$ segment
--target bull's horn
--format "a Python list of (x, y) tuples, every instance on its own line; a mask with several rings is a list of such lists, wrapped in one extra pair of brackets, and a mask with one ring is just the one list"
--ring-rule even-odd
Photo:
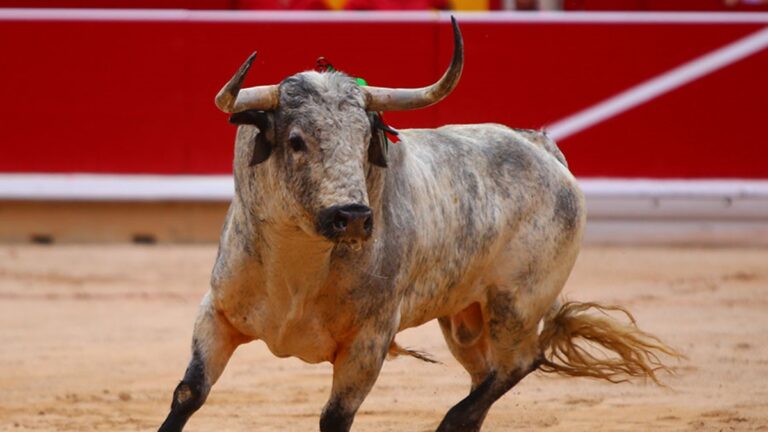
[(242, 84), (255, 58), (257, 53), (253, 52), (239, 69), (235, 75), (229, 80), (219, 92), (215, 99), (216, 106), (222, 111), (226, 113), (234, 113), (252, 109), (268, 111), (277, 107), (278, 101), (278, 86), (274, 85), (260, 86), (241, 89)]
[(451, 18), (454, 36), (454, 50), (451, 64), (440, 80), (430, 86), (416, 89), (403, 89), (376, 87), (361, 87), (367, 98), (367, 111), (389, 111), (418, 109), (435, 104), (450, 94), (457, 84), (461, 75), (463, 64), (463, 40), (457, 23), (453, 15)]

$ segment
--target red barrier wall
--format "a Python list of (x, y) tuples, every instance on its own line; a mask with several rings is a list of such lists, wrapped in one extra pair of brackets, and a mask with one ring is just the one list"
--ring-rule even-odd
[(191, 9), (232, 9), (237, 8), (239, 0), (0, 0), (0, 7), (5, 8), (103, 8), (107, 9), (126, 8), (148, 8), (157, 9), (161, 8), (168, 9), (174, 8)]
[[(47, 10), (38, 15), (0, 9), (0, 172), (189, 173), (223, 173), (230, 172), (234, 129), (212, 103), (213, 96), (250, 52), (258, 48), (260, 54), (246, 84), (271, 83), (313, 66), (317, 55), (326, 56), (339, 68), (381, 86), (421, 86), (438, 78), (451, 57), (451, 34), (446, 15), (426, 14), (284, 14), (221, 12), (139, 12), (129, 16), (117, 12), (63, 17)], [(541, 128), (703, 55), (766, 28), (768, 15), (720, 14), (737, 17), (724, 20), (687, 14), (657, 22), (591, 14), (572, 19), (505, 15), (458, 15), (465, 40), (466, 64), (461, 83), (453, 95), (439, 105), (419, 111), (391, 113), (386, 117), (396, 127), (429, 127), (447, 123), (498, 122), (516, 127)], [(768, 178), (767, 140), (763, 127), (768, 117), (768, 50), (762, 49), (669, 92), (559, 141), (576, 175), (617, 177)]]
[(111, 9), (176, 9), (209, 10), (246, 9), (290, 9), (294, 10), (309, 9), (316, 9), (325, 10), (329, 8), (323, 0), (293, 0), (289, 2), (278, 0), (0, 0), (0, 8), (88, 8)]

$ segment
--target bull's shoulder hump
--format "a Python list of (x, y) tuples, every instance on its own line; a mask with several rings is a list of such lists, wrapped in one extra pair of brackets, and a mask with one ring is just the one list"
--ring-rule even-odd
[(413, 141), (415, 143), (432, 143), (446, 141), (457, 141), (475, 146), (480, 145), (486, 142), (495, 142), (501, 139), (516, 138), (509, 135), (510, 129), (503, 125), (491, 123), (486, 123), (482, 124), (455, 124), (447, 125), (432, 129), (404, 129), (400, 131), (404, 139)]
[(411, 129), (418, 133), (427, 133), (432, 132), (437, 133), (461, 135), (465, 135), (469, 137), (475, 137), (490, 134), (502, 134), (511, 130), (511, 129), (503, 125), (495, 123), (480, 123), (476, 124), (452, 124), (446, 125), (433, 129)]
[(561, 164), (567, 168), (567, 161), (555, 142), (542, 131), (529, 129), (518, 129), (495, 123), (483, 123), (481, 124), (456, 124), (443, 126), (435, 129), (413, 129), (403, 130), (403, 136), (418, 142), (457, 141), (475, 148), (492, 147), (502, 143), (506, 146), (515, 147), (530, 147), (548, 154), (553, 157)]
[(566, 167), (568, 167), (566, 159), (554, 140), (553, 140), (548, 136), (545, 131), (528, 129), (509, 128), (516, 133), (519, 134), (532, 143), (542, 148)]

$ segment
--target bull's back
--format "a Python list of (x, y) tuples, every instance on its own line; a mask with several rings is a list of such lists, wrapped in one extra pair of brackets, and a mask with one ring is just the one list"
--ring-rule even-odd
[[(390, 190), (397, 196), (390, 199), (396, 211), (391, 214), (399, 227), (411, 226), (405, 267), (400, 271), (404, 289), (403, 328), (420, 324), (469, 303), (482, 294), (484, 277), (500, 264), (498, 260), (518, 248), (552, 249), (569, 247), (580, 239), (584, 216), (583, 196), (555, 144), (543, 135), (531, 137), (532, 131), (518, 131), (496, 124), (454, 125), (433, 129), (401, 131), (400, 156), (395, 158), (393, 181), (402, 183)], [(404, 202), (412, 208), (404, 212), (411, 220), (402, 219)]]

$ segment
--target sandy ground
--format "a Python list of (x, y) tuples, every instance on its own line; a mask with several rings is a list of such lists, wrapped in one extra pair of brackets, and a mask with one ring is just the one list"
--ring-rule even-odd
[[(185, 369), (196, 306), (205, 289), (216, 248), (210, 246), (0, 246), (0, 430), (150, 430), (157, 427), (167, 413), (172, 390)], [(584, 379), (550, 377), (538, 373), (530, 376), (493, 407), (484, 431), (535, 430), (562, 431), (701, 431), (768, 430), (768, 249), (725, 249), (589, 248), (583, 252), (565, 292), (574, 300), (597, 300), (625, 305), (635, 313), (641, 325), (685, 352), (690, 359), (675, 365), (679, 375), (667, 379), (670, 389), (641, 383), (616, 385)], [(307, 365), (297, 360), (274, 358), (261, 342), (240, 347), (204, 407), (191, 420), (186, 430), (267, 431), (317, 431), (318, 415), (330, 390), (331, 365)], [(432, 366), (406, 357), (386, 363), (379, 381), (356, 417), (355, 431), (433, 431), (447, 409), (466, 395), (469, 380), (445, 347), (434, 322), (399, 335), (401, 344), (428, 351), (445, 364)]]

